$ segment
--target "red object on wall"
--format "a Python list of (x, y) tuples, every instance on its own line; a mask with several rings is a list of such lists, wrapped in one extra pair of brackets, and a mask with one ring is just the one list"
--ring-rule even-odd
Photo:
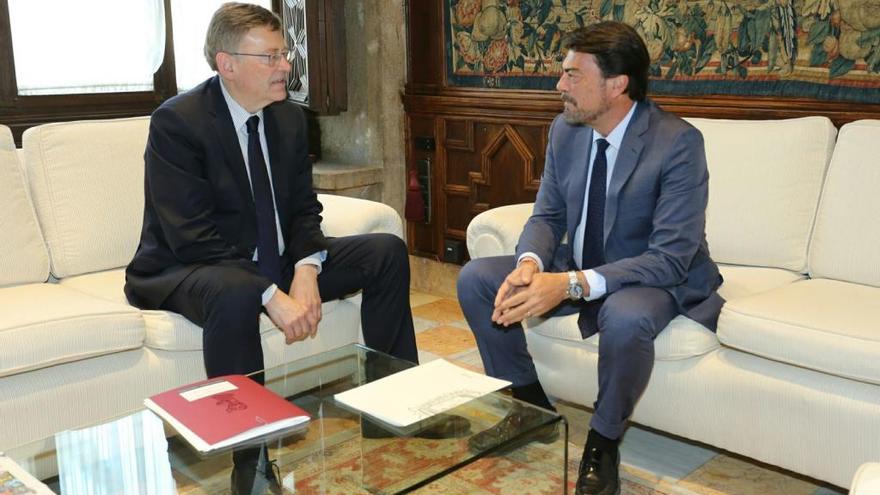
[(406, 220), (416, 222), (421, 222), (425, 221), (425, 204), (421, 186), (418, 179), (417, 171), (412, 167), (408, 172), (408, 182), (405, 207), (405, 216)]

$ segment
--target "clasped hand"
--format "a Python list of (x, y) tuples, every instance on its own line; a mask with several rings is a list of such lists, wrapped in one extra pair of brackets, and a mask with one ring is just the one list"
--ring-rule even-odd
[(291, 344), (316, 335), (319, 322), (322, 317), (320, 296), (317, 283), (317, 268), (312, 265), (300, 265), (296, 270), (291, 286), (290, 295), (286, 294), (279, 288), (265, 306), (267, 313), (275, 325), (284, 333), (286, 344)]
[(526, 318), (541, 315), (551, 310), (567, 298), (568, 276), (564, 273), (540, 273), (534, 261), (527, 259), (522, 262), (507, 276), (499, 289), (495, 299), (492, 321), (505, 327), (519, 322)]

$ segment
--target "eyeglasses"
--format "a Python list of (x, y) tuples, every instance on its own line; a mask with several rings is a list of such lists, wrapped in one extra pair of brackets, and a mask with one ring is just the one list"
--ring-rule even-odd
[(237, 56), (242, 56), (259, 57), (263, 58), (265, 64), (271, 67), (276, 67), (282, 59), (286, 60), (289, 64), (293, 64), (295, 56), (295, 52), (293, 50), (285, 49), (269, 54), (255, 54), (251, 53), (229, 52), (229, 54)]

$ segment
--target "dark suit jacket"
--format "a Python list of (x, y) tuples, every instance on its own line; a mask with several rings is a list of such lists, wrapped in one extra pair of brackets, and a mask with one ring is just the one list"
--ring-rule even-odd
[[(219, 78), (215, 76), (189, 91), (167, 100), (152, 115), (145, 155), (145, 206), (141, 239), (136, 254), (127, 268), (125, 292), (131, 303), (145, 309), (158, 308), (183, 279), (199, 265), (218, 263), (236, 263), (258, 275), (256, 264), (251, 261), (256, 248), (257, 238), (255, 207), (242, 152), (220, 84)], [(326, 248), (326, 240), (320, 229), (322, 207), (312, 188), (312, 171), (307, 149), (305, 116), (299, 107), (286, 101), (265, 107), (263, 118), (277, 209), (286, 248), (283, 261), (298, 260)], [(265, 278), (266, 288), (272, 283)]]
[[(607, 295), (627, 286), (648, 286), (666, 289), (674, 298), (680, 312), (714, 330), (723, 301), (716, 291), (722, 280), (717, 267), (710, 257), (705, 237), (705, 212), (708, 196), (708, 176), (702, 134), (680, 118), (661, 110), (649, 101), (638, 103), (624, 136), (607, 190), (604, 225), (605, 253), (606, 263), (594, 269), (606, 279)], [(570, 125), (560, 116), (552, 122), (542, 181), (532, 215), (526, 225), (517, 246), (517, 256), (529, 251), (537, 254), (545, 266), (557, 272), (576, 267), (569, 245), (560, 243), (565, 233), (571, 239), (581, 218), (593, 130), (589, 127)]]

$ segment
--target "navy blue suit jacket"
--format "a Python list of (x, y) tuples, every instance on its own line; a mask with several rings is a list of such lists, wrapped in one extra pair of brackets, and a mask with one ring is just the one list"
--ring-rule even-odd
[[(145, 206), (141, 238), (136, 254), (126, 270), (126, 295), (131, 303), (145, 309), (158, 308), (183, 279), (198, 266), (214, 263), (235, 263), (259, 276), (253, 257), (257, 241), (255, 206), (240, 144), (217, 75), (189, 91), (171, 98), (158, 108), (152, 115), (145, 155)], [(320, 228), (322, 208), (312, 188), (312, 168), (308, 155), (305, 117), (301, 108), (289, 102), (279, 102), (264, 108), (263, 117), (276, 204), (285, 245), (284, 261), (297, 260), (326, 249), (327, 242)], [(272, 283), (265, 278), (266, 288)]]

